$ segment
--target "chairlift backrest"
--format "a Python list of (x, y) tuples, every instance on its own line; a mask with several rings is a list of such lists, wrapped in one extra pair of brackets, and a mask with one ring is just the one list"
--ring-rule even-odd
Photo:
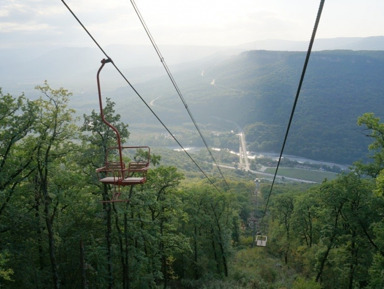
[[(150, 162), (150, 148), (147, 146), (126, 146), (122, 147), (122, 155), (127, 156), (127, 158), (135, 158), (139, 153), (141, 157), (139, 160), (129, 161), (127, 164), (119, 159), (120, 156), (119, 147), (112, 147), (107, 150), (104, 167), (99, 168), (95, 171), (98, 173), (99, 179), (102, 183), (121, 186), (141, 184), (146, 183), (146, 177)], [(117, 150), (117, 153), (113, 152)], [(141, 151), (141, 153), (137, 152)]]

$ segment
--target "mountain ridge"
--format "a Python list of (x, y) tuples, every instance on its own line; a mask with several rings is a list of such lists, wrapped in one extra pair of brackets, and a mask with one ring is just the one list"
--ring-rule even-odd
[[(384, 87), (381, 77), (384, 73), (384, 51), (364, 51), (336, 50), (315, 52), (312, 53), (304, 80), (288, 140), (285, 153), (318, 160), (352, 164), (351, 163), (366, 156), (369, 139), (364, 136), (361, 128), (356, 126), (357, 118), (366, 112), (373, 112), (380, 117), (384, 117), (384, 103), (382, 99)], [(198, 121), (203, 124), (213, 123), (223, 126), (223, 120), (237, 124), (245, 130), (249, 149), (254, 151), (279, 152), (297, 89), (306, 53), (304, 52), (256, 51), (248, 51), (215, 63), (206, 69), (202, 77), (196, 69), (188, 70), (175, 74), (190, 109)], [(153, 99), (157, 95), (166, 95), (156, 101), (159, 114), (170, 123), (182, 123), (187, 121), (177, 114), (183, 109), (175, 110), (170, 109), (178, 105), (172, 88), (155, 90), (159, 82), (150, 82), (143, 85), (154, 90)]]
[[(227, 129), (235, 123), (246, 131), (249, 148), (256, 151), (279, 151), (305, 57), (305, 51), (241, 50), (211, 50), (205, 47), (203, 54), (191, 48), (189, 57), (182, 58), (183, 52), (173, 58), (179, 59), (169, 66), (196, 120), (203, 124), (218, 124)], [(320, 160), (344, 163), (350, 163), (365, 156), (369, 140), (365, 138), (356, 124), (357, 117), (366, 112), (373, 112), (382, 118), (384, 109), (382, 98), (384, 91), (381, 77), (384, 73), (384, 52), (380, 50), (326, 50), (313, 52), (311, 56), (286, 150), (287, 153)], [(47, 79), (52, 87), (61, 86), (73, 92), (72, 104), (82, 112), (88, 113), (97, 106), (96, 73), (103, 55), (94, 48), (61, 48), (54, 50), (33, 50), (32, 55), (21, 55), (23, 50), (12, 51), (12, 58), (0, 53), (3, 64), (0, 69), (1, 86), (4, 92), (33, 94), (33, 87)], [(185, 116), (185, 111), (158, 58), (150, 48), (135, 47), (127, 57), (121, 47), (114, 47), (115, 60), (128, 78), (148, 103), (154, 104), (159, 116), (171, 125), (184, 124), (191, 121)], [(110, 66), (103, 71), (102, 84), (106, 97), (111, 97), (119, 103), (119, 113), (126, 115), (126, 122), (152, 122), (156, 121)], [(349, 41), (356, 47), (379, 47), (384, 41), (384, 36), (368, 38), (339, 39), (339, 43)], [(138, 49), (142, 55), (133, 61)], [(151, 55), (145, 62), (140, 60)], [(167, 60), (167, 51), (162, 54)]]

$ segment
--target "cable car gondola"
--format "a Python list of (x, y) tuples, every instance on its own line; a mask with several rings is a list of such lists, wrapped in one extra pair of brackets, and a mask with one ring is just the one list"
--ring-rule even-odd
[[(117, 146), (108, 148), (106, 153), (104, 166), (96, 169), (96, 172), (101, 183), (111, 185), (115, 187), (115, 192), (112, 198), (109, 202), (128, 201), (128, 200), (119, 200), (121, 186), (130, 186), (142, 184), (146, 183), (146, 177), (150, 162), (150, 148), (147, 146), (122, 146), (121, 141), (120, 134), (116, 127), (115, 127), (105, 119), (103, 109), (100, 82), (100, 73), (105, 64), (113, 61), (108, 58), (101, 61), (102, 64), (97, 73), (97, 80), (99, 100), (100, 110), (100, 115), (103, 122), (114, 131), (116, 136)], [(133, 161), (126, 163), (123, 158), (124, 153), (132, 155), (132, 151), (136, 151), (133, 155)]]

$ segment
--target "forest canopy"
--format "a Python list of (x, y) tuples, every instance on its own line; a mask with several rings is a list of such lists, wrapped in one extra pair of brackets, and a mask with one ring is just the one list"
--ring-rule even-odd
[[(106, 149), (116, 143), (114, 133), (104, 125), (96, 111), (82, 117), (80, 124), (69, 104), (71, 93), (63, 88), (54, 89), (46, 82), (36, 88), (41, 96), (33, 101), (22, 95), (15, 97), (0, 91), (0, 288), (11, 288), (277, 288), (383, 288), (384, 252), (384, 124), (372, 113), (363, 114), (357, 121), (371, 141), (369, 162), (357, 161), (349, 174), (340, 174), (337, 179), (316, 185), (288, 184), (277, 184), (271, 195), (269, 182), (263, 181), (256, 188), (253, 180), (229, 178), (227, 187), (221, 180), (215, 180), (215, 186), (198, 177), (189, 179), (176, 167), (162, 165), (161, 156), (153, 154), (146, 184), (122, 188), (121, 193), (129, 202), (114, 203), (108, 202), (113, 195), (113, 188), (98, 181), (96, 170), (104, 161)], [(108, 99), (105, 105), (105, 116), (120, 130), (123, 141), (129, 140), (129, 128), (115, 111), (115, 103)], [(256, 247), (255, 234), (268, 235), (267, 247)]]

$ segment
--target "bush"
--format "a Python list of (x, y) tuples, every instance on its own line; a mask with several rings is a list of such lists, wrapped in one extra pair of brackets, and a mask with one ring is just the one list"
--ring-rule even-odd
[(293, 284), (293, 285), (292, 289), (321, 289), (321, 285), (313, 280), (308, 280), (299, 277)]

